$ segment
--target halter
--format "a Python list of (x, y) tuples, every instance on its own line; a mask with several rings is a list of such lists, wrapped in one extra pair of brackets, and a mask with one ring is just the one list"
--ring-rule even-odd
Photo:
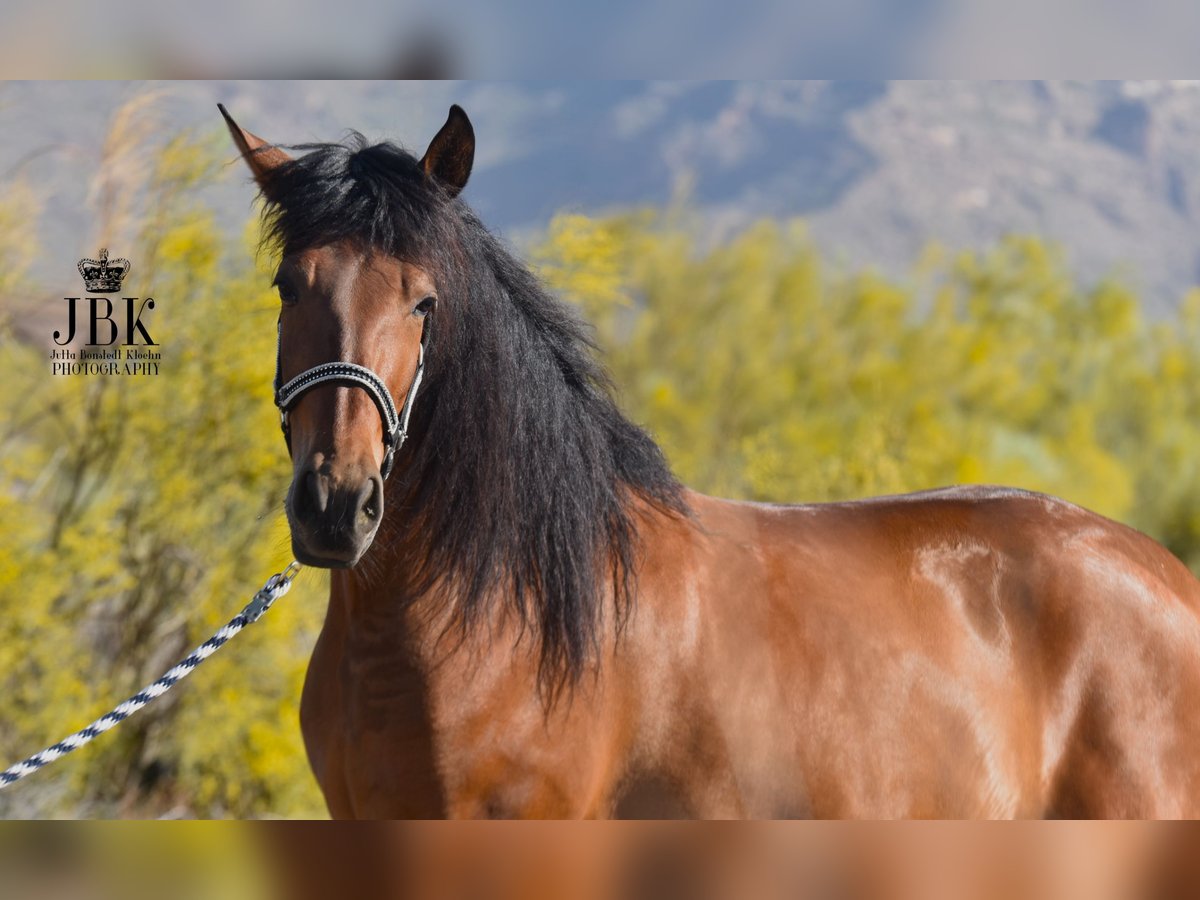
[(370, 369), (353, 363), (338, 361), (318, 365), (299, 374), (285, 384), (281, 384), (281, 321), (277, 323), (277, 354), (274, 387), (275, 404), (279, 408), (281, 428), (290, 454), (291, 445), (288, 415), (290, 410), (304, 393), (321, 384), (333, 382), (348, 384), (359, 387), (366, 391), (377, 407), (383, 424), (383, 441), (385, 453), (380, 472), (383, 479), (387, 479), (392, 469), (396, 451), (405, 443), (411, 410), (423, 376), (425, 348), (429, 332), (427, 315), (423, 324), (416, 371), (399, 413), (384, 381)]

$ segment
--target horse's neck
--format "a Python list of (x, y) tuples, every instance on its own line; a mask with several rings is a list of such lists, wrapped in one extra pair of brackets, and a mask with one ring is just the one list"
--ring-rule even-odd
[(509, 653), (519, 630), (505, 621), (507, 606), (500, 597), (484, 605), (467, 630), (461, 628), (458, 618), (460, 611), (453, 575), (426, 593), (416, 593), (403, 575), (391, 573), (366, 577), (351, 571), (335, 571), (331, 579), (330, 609), (325, 628), (335, 627), (341, 643), (358, 659), (389, 659), (400, 669), (410, 669), (423, 676), (448, 667), (459, 670), (469, 664), (478, 665), (481, 654), (490, 654), (495, 646), (505, 646)]
[[(412, 676), (412, 684), (436, 696), (442, 685), (466, 703), (481, 701), (497, 691), (523, 694), (540, 704), (538, 623), (535, 612), (522, 624), (514, 610), (519, 607), (511, 596), (486, 596), (465, 627), (455, 573), (450, 571), (436, 588), (421, 594), (412, 587), (405, 561), (427, 558), (427, 548), (392, 545), (383, 558), (389, 563), (369, 560), (362, 570), (336, 570), (332, 573), (330, 609), (325, 628), (328, 642), (336, 644), (359, 676), (382, 672)], [(672, 584), (679, 565), (671, 561), (687, 557), (694, 526), (688, 519), (659, 509), (644, 500), (638, 500), (635, 519), (643, 545), (643, 562), (650, 561), (647, 570), (634, 573), (638, 586), (637, 607), (656, 606), (665, 581)], [(611, 584), (606, 584), (598, 601), (603, 607), (597, 638), (599, 657), (590, 663), (611, 660), (610, 650), (618, 643), (618, 630)], [(663, 547), (676, 548), (665, 555)]]
[(405, 580), (387, 572), (359, 572), (352, 570), (335, 570), (331, 577), (330, 614), (341, 621), (346, 637), (365, 644), (380, 642), (396, 647), (407, 647), (416, 642), (420, 643), (432, 628), (429, 614), (432, 598), (415, 594)]

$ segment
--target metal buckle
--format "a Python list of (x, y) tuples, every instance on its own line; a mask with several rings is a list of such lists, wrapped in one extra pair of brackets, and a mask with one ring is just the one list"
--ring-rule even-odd
[(294, 579), (302, 567), (298, 561), (293, 560), (281, 573), (271, 576), (263, 587), (255, 595), (242, 611), (241, 615), (246, 619), (247, 623), (255, 623), (268, 610), (279, 597), (286, 593)]

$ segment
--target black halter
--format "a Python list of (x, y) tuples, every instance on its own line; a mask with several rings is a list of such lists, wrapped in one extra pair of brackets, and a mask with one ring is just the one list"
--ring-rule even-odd
[(399, 413), (387, 386), (381, 378), (368, 368), (348, 362), (333, 362), (318, 365), (299, 374), (285, 384), (281, 384), (281, 322), (277, 324), (277, 354), (274, 387), (275, 404), (280, 410), (281, 427), (290, 454), (291, 446), (288, 418), (289, 410), (305, 392), (321, 384), (333, 382), (353, 385), (364, 389), (375, 403), (383, 423), (383, 439), (385, 454), (381, 467), (381, 475), (385, 480), (392, 470), (395, 454), (406, 440), (409, 419), (414, 401), (423, 376), (425, 348), (429, 332), (427, 315), (423, 327), (416, 371)]

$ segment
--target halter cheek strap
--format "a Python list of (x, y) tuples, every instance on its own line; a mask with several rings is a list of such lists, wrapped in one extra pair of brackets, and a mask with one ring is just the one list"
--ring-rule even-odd
[(366, 391), (376, 405), (382, 420), (385, 452), (380, 475), (386, 480), (392, 469), (396, 453), (406, 440), (409, 420), (415, 398), (423, 377), (425, 348), (429, 331), (427, 316), (423, 328), (415, 374), (399, 413), (384, 381), (368, 368), (349, 362), (332, 362), (319, 365), (302, 372), (285, 384), (281, 384), (281, 323), (277, 324), (277, 355), (274, 385), (275, 404), (280, 410), (281, 428), (290, 453), (291, 447), (288, 413), (302, 395), (313, 388), (326, 383), (340, 383), (359, 387)]

